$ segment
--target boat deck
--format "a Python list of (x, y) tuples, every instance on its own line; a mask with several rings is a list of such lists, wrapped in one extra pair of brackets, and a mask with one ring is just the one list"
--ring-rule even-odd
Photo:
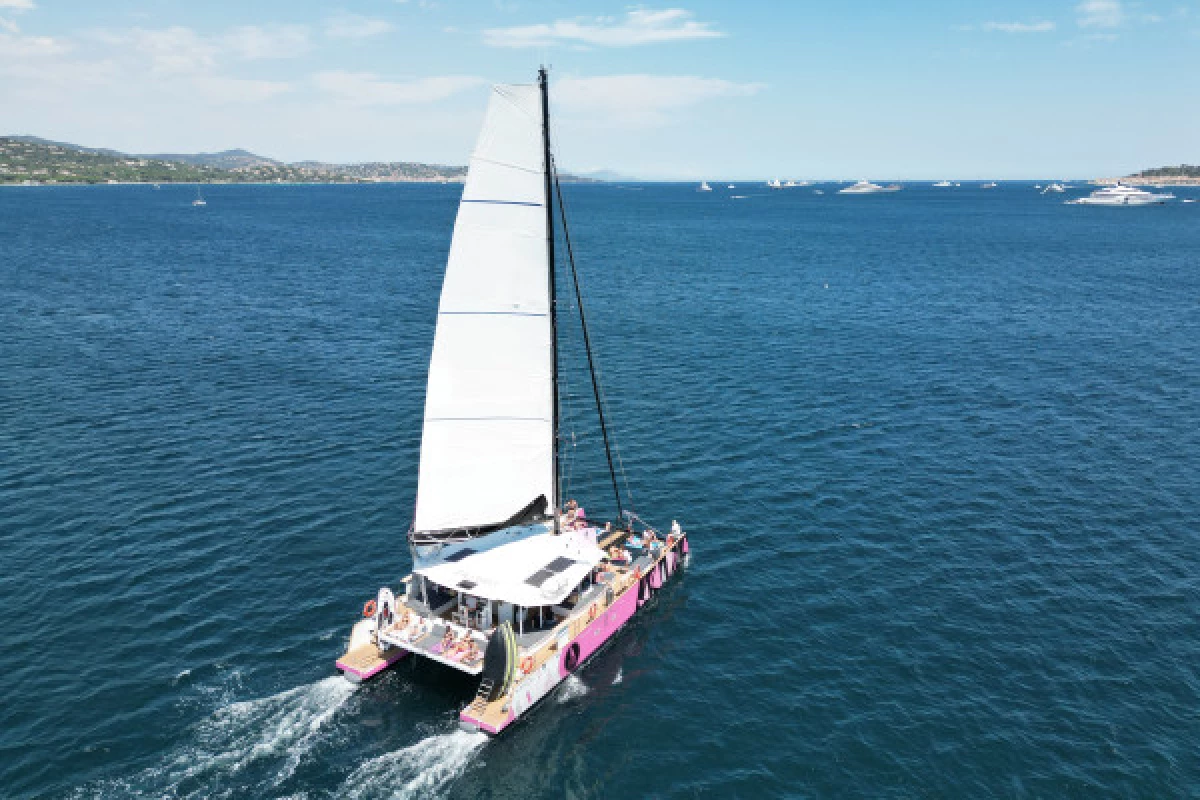
[(368, 679), (385, 669), (407, 654), (405, 649), (393, 648), (382, 652), (374, 643), (368, 643), (346, 653), (337, 661), (336, 665), (345, 674), (360, 681)]
[[(460, 626), (435, 618), (431, 623), (425, 619), (423, 631), (413, 635), (411, 629), (401, 629), (395, 625), (380, 634), (379, 640), (476, 676), (483, 670), (483, 653), (488, 642), (478, 631), (470, 631)], [(442, 648), (442, 640), (447, 628), (453, 630), (457, 639), (461, 639), (465, 634), (473, 637), (479, 647), (479, 657), (469, 661), (461, 657), (446, 656)], [(404, 606), (397, 603), (397, 614), (403, 614)]]

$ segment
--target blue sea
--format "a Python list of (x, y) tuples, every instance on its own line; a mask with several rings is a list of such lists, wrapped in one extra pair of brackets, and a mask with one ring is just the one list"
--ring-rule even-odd
[[(565, 190), (588, 319), (630, 493), (640, 516), (661, 527), (676, 519), (691, 533), (693, 562), (614, 643), (523, 722), (496, 740), (456, 730), (456, 712), (474, 693), (473, 680), (412, 660), (355, 690), (332, 667), (365, 600), (410, 569), (405, 534), (413, 508), (426, 367), (459, 188), (451, 186), (211, 186), (203, 209), (183, 185), (0, 189), (0, 796), (15, 798), (756, 797), (1200, 797), (1200, 203), (1129, 209), (1076, 207), (1013, 182), (989, 191), (912, 185), (895, 195), (853, 196), (750, 187), (699, 194), (693, 185), (568, 185)], [(567, 489), (596, 519), (614, 511), (570, 297), (563, 295)]]

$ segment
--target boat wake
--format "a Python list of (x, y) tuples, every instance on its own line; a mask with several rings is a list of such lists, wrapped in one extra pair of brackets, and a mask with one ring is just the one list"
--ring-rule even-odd
[(271, 696), (226, 705), (192, 729), (189, 741), (165, 757), (161, 763), (129, 777), (106, 780), (76, 792), (75, 798), (154, 797), (200, 798), (241, 785), (247, 795), (261, 795), (289, 779), (303, 759), (321, 739), (322, 730), (351, 697), (355, 687), (338, 675)]
[(564, 704), (588, 694), (589, 690), (586, 684), (575, 674), (571, 674), (563, 681), (562, 686), (557, 695), (557, 703)]
[(486, 733), (457, 731), (433, 735), (405, 748), (376, 757), (361, 764), (344, 782), (336, 796), (353, 800), (388, 797), (393, 798), (405, 798), (443, 795), (452, 783), (465, 772), (473, 756), (487, 740)]

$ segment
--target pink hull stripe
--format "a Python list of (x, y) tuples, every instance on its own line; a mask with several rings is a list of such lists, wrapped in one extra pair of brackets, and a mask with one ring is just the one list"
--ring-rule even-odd
[[(642, 604), (638, 603), (639, 587), (636, 582), (610, 607), (595, 618), (560, 654), (558, 663), (560, 682), (571, 673), (564, 668), (565, 654), (575, 646), (579, 648), (577, 664), (582, 664), (629, 621)], [(516, 720), (512, 710), (498, 728), (481, 722), (463, 711), (459, 715), (460, 720), (476, 726), (481, 730), (495, 735)], [(649, 586), (656, 589), (661, 587), (669, 573), (664, 558), (652, 567), (647, 577)], [(667, 553), (667, 558), (678, 559), (678, 554), (673, 549)], [(687, 541), (684, 537), (680, 546), (681, 552), (687, 552)]]
[(337, 669), (346, 672), (352, 673), (364, 681), (372, 677), (391, 666), (396, 662), (408, 654), (407, 650), (399, 649), (395, 649), (384, 654), (384, 661), (367, 670), (360, 670), (350, 665), (344, 663), (339, 659), (336, 663)]
[(565, 655), (566, 651), (577, 645), (579, 649), (577, 663), (581, 664), (620, 629), (633, 615), (638, 610), (636, 583), (619, 598), (606, 610), (598, 615), (563, 652), (564, 656), (559, 659), (559, 670), (560, 678), (565, 678), (569, 673), (564, 667)]
[(511, 714), (506, 718), (500, 728), (493, 727), (493, 726), (476, 719), (462, 712), (459, 720), (475, 726), (480, 730), (495, 735), (514, 720)]

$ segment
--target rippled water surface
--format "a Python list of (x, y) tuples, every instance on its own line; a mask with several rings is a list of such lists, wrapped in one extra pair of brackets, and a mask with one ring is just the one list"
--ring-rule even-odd
[[(677, 517), (693, 534), (694, 564), (619, 639), (524, 722), (496, 741), (456, 730), (456, 711), (473, 693), (472, 682), (427, 664), (407, 663), (355, 691), (332, 671), (364, 599), (405, 572), (426, 364), (458, 190), (453, 187), (211, 187), (206, 208), (192, 208), (186, 186), (2, 189), (0, 200), (0, 794), (15, 797), (760, 797), (1200, 796), (1200, 204), (1122, 210), (1065, 206), (1025, 185), (990, 190), (910, 188), (895, 195), (850, 197), (807, 190), (699, 194), (689, 186), (567, 186), (574, 238), (620, 448), (639, 513), (662, 526)], [(563, 346), (571, 428), (570, 489), (594, 516), (612, 509), (572, 330)]]

